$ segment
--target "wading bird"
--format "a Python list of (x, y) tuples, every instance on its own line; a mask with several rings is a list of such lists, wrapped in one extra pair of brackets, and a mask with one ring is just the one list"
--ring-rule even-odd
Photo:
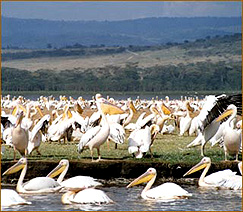
[(203, 107), (198, 116), (198, 123), (199, 133), (197, 137), (189, 144), (186, 146), (189, 147), (199, 145), (201, 144), (201, 155), (204, 156), (204, 149), (206, 144), (215, 134), (219, 128), (220, 124), (220, 123), (215, 120), (227, 109), (227, 108), (230, 104), (234, 104), (237, 108), (237, 114), (240, 115), (242, 114), (242, 94), (230, 95), (229, 96), (224, 94), (215, 96), (211, 95), (206, 97), (206, 101)]
[(102, 117), (102, 121), (99, 125), (95, 127), (90, 129), (82, 136), (78, 146), (78, 152), (81, 153), (85, 148), (89, 148), (90, 149), (92, 161), (93, 161), (93, 149), (95, 148), (97, 149), (98, 157), (98, 162), (101, 158), (100, 151), (100, 147), (107, 139), (110, 133), (110, 127), (107, 118), (105, 114), (113, 115), (116, 114), (120, 114), (124, 113), (124, 111), (118, 107), (107, 102), (100, 94), (96, 94), (96, 102), (98, 110), (100, 113)]
[(12, 130), (12, 142), (14, 149), (14, 162), (16, 159), (16, 149), (21, 155), (22, 156), (26, 156), (27, 154), (27, 149), (29, 137), (28, 132), (27, 130), (21, 127), (21, 124), (23, 117), (24, 114), (22, 110), (18, 115), (17, 118), (17, 120), (15, 126)]
[(239, 130), (235, 129), (234, 128), (233, 120), (235, 119), (237, 113), (237, 109), (235, 105), (232, 104), (228, 106), (226, 111), (220, 116), (217, 119), (217, 121), (221, 121), (223, 119), (228, 116), (230, 116), (226, 122), (225, 121), (225, 126), (223, 130), (223, 145), (225, 153), (225, 162), (227, 159), (227, 154), (232, 155), (236, 155), (236, 159), (238, 162), (238, 154), (240, 149), (241, 143), (240, 139), (241, 137), (241, 131), (242, 129)]

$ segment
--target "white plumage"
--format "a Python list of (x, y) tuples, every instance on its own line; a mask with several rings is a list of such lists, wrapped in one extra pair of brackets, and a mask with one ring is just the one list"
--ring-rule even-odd
[(242, 177), (235, 174), (237, 173), (232, 171), (228, 169), (216, 172), (211, 174), (207, 176), (206, 175), (211, 165), (211, 159), (208, 157), (204, 157), (199, 163), (194, 166), (187, 172), (183, 175), (185, 176), (202, 169), (204, 168), (204, 170), (201, 175), (199, 179), (198, 184), (200, 187), (211, 187), (228, 189), (232, 189), (236, 190), (238, 189), (242, 189)]
[(142, 158), (144, 153), (145, 153), (148, 151), (151, 144), (151, 134), (150, 129), (147, 125), (145, 128), (146, 129), (137, 129), (132, 132), (131, 133), (128, 139), (128, 152), (131, 154), (135, 154), (135, 157), (138, 158)]
[(113, 202), (103, 191), (96, 189), (92, 188), (88, 188), (77, 192), (75, 191), (69, 191), (62, 196), (62, 203), (65, 204), (70, 204), (74, 203), (83, 204), (106, 204), (113, 203)]
[(182, 188), (178, 185), (174, 183), (168, 182), (151, 189), (150, 189), (152, 186), (156, 178), (157, 174), (156, 170), (153, 168), (149, 168), (146, 172), (137, 178), (128, 185), (127, 188), (146, 182), (148, 182), (141, 194), (142, 199), (155, 200), (169, 200), (185, 198), (192, 196), (192, 194), (191, 194)]
[(17, 192), (11, 189), (1, 189), (1, 207), (8, 207), (18, 205), (32, 204), (32, 203), (27, 201), (20, 196)]

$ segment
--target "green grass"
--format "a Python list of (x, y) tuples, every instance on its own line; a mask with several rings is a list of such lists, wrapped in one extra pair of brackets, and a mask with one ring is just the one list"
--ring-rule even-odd
[[(167, 162), (171, 164), (181, 163), (194, 164), (201, 159), (200, 150), (200, 146), (189, 148), (185, 147), (196, 137), (194, 136), (178, 136), (176, 133), (171, 135), (158, 135), (152, 147), (153, 154), (154, 158), (151, 158), (149, 152), (145, 157), (141, 159), (137, 159), (132, 157), (128, 152), (128, 141), (126, 140), (124, 144), (120, 145), (115, 149), (115, 144), (112, 142), (109, 143), (109, 150), (106, 142), (101, 147), (101, 155), (103, 159), (110, 160), (138, 161), (151, 162)], [(27, 158), (30, 160), (51, 160), (58, 161), (64, 158), (71, 160), (78, 161), (91, 161), (91, 158), (89, 149), (85, 150), (80, 154), (77, 151), (77, 144), (79, 143), (70, 142), (66, 144), (58, 144), (56, 141), (51, 143), (42, 143), (40, 147), (41, 156), (37, 155), (35, 151)], [(207, 144), (205, 150), (205, 154), (211, 158), (213, 162), (219, 162), (224, 160), (224, 153), (223, 149), (217, 146), (211, 147), (210, 144)], [(5, 153), (2, 156), (2, 161), (6, 161), (13, 160), (13, 149), (6, 147)], [(94, 149), (94, 159), (98, 158), (97, 157), (97, 153)], [(17, 154), (17, 158), (21, 158), (19, 154)]]

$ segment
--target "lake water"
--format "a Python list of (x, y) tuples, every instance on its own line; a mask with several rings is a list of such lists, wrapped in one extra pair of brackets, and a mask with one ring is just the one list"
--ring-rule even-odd
[[(184, 92), (175, 94), (176, 93), (170, 93), (166, 92), (156, 93), (157, 92), (151, 93), (131, 93), (133, 94), (127, 93), (111, 93), (113, 92), (107, 93), (108, 92), (101, 93), (105, 98), (108, 96), (113, 98), (116, 100), (125, 100), (128, 98), (132, 98), (130, 99), (134, 100), (139, 96), (140, 100), (141, 99), (151, 100), (152, 98), (165, 99), (165, 96), (169, 96), (171, 100), (172, 99), (181, 99), (181, 96), (186, 97), (184, 96), (191, 97), (199, 97), (197, 98), (202, 99), (205, 97), (205, 93), (200, 93), (192, 91), (188, 92)], [(59, 91), (61, 92), (55, 92), (52, 94), (58, 101), (60, 95), (64, 95), (67, 97), (71, 96), (75, 99), (76, 99), (81, 96), (85, 99), (88, 100), (92, 99), (92, 96), (95, 96), (95, 92), (92, 94), (88, 94), (80, 92), (81, 93), (73, 92), (75, 93), (68, 92), (62, 91), (64, 92)], [(40, 94), (34, 94), (34, 92), (32, 93), (22, 93), (21, 95), (28, 99), (32, 100), (36, 100), (42, 95)], [(44, 96), (48, 96), (52, 95), (49, 93), (45, 93), (47, 94), (41, 94)], [(214, 93), (209, 91), (207, 95), (214, 94)], [(7, 95), (9, 93), (3, 92), (3, 96)], [(14, 96), (19, 97), (19, 93)], [(11, 94), (11, 98), (15, 95)]]
[(125, 187), (104, 187), (100, 188), (115, 202), (114, 204), (104, 205), (63, 205), (61, 202), (61, 194), (59, 193), (43, 195), (21, 195), (27, 200), (32, 202), (32, 205), (15, 206), (8, 208), (3, 208), (3, 210), (10, 211), (75, 211), (79, 210), (86, 211), (156, 211), (242, 211), (242, 191), (240, 190), (236, 191), (232, 190), (221, 190), (203, 189), (196, 186), (188, 185), (183, 185), (181, 186), (193, 195), (191, 198), (171, 201), (150, 201), (142, 199), (140, 196), (143, 186), (136, 186), (128, 189), (124, 186)]

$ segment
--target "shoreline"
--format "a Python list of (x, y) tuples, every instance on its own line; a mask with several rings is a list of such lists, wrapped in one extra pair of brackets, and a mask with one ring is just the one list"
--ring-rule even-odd
[[(104, 184), (113, 185), (112, 181), (116, 182), (116, 179), (130, 179), (138, 177), (141, 174), (145, 172), (148, 168), (152, 167), (157, 170), (157, 175), (156, 182), (162, 182), (168, 180), (175, 182), (196, 183), (201, 174), (201, 171), (191, 174), (189, 177), (183, 178), (183, 174), (184, 174), (195, 164), (185, 163), (170, 164), (167, 162), (153, 162), (135, 161), (113, 160), (104, 160), (97, 162), (91, 162), (84, 159), (79, 161), (75, 160), (69, 160), (70, 164), (68, 171), (65, 177), (66, 179), (72, 177), (79, 175), (86, 176), (90, 176), (104, 181)], [(45, 160), (37, 161), (33, 161), (29, 160), (28, 165), (27, 172), (25, 177), (25, 181), (26, 181), (39, 176), (46, 176), (50, 171), (56, 167), (59, 161), (49, 161)], [(226, 169), (231, 169), (239, 174), (238, 166), (238, 162), (234, 161), (221, 161), (223, 162), (212, 163), (207, 175), (211, 174), (211, 173)], [(6, 176), (2, 176), (2, 184), (10, 184), (17, 183), (18, 177), (19, 179), (20, 172)], [(2, 172), (6, 170), (16, 162), (10, 161), (1, 161), (1, 166)], [(192, 182), (191, 178), (197, 178)]]

